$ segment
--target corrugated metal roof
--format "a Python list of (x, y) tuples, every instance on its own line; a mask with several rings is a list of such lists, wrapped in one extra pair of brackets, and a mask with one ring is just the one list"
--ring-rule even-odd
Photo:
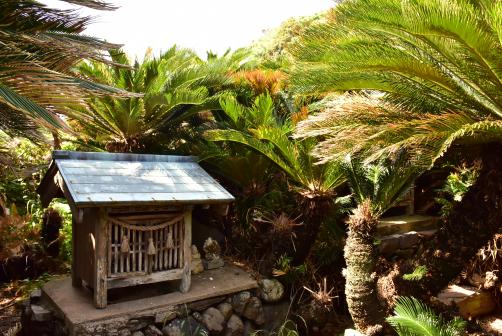
[(182, 203), (187, 204), (226, 203), (234, 200), (233, 196), (229, 193), (195, 162), (195, 157), (179, 156), (103, 153), (93, 153), (62, 151), (54, 151), (53, 158), (55, 163), (76, 206), (135, 204), (173, 204)]

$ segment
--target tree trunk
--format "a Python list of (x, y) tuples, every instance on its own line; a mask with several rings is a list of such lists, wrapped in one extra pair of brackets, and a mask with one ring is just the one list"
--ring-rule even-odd
[(302, 209), (304, 221), (305, 224), (295, 229), (296, 240), (295, 238), (295, 251), (293, 261), (293, 265), (300, 265), (307, 259), (315, 242), (321, 226), (325, 219), (334, 217), (334, 205), (333, 196), (319, 196), (311, 198), (305, 197), (298, 203)]
[(382, 325), (384, 318), (376, 293), (376, 276), (374, 272), (376, 261), (376, 252), (374, 244), (374, 235), (378, 221), (373, 215), (371, 209), (371, 205), (369, 201), (365, 201), (358, 206), (353, 215), (349, 217), (348, 222), (349, 230), (344, 252), (347, 267), (345, 276), (346, 278), (345, 293), (349, 311), (357, 330), (366, 335), (377, 335), (381, 333), (383, 328)]

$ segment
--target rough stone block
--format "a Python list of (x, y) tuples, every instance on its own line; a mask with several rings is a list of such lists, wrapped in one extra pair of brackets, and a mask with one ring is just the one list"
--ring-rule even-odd
[(34, 289), (30, 294), (30, 302), (33, 303), (38, 303), (40, 300), (42, 296), (42, 292), (41, 289)]
[(39, 305), (33, 304), (31, 306), (32, 316), (32, 320), (34, 321), (41, 322), (45, 322), (49, 321), (52, 317), (52, 312), (44, 307)]
[(217, 306), (217, 309), (221, 312), (225, 319), (225, 321), (228, 321), (231, 316), (233, 312), (233, 309), (231, 304), (227, 302), (223, 302)]
[(420, 238), (419, 234), (415, 231), (412, 231), (399, 235), (399, 248), (402, 249), (406, 249), (411, 248), (420, 242)]
[(233, 314), (229, 319), (226, 325), (226, 330), (225, 328), (224, 336), (239, 336), (243, 335), (244, 329), (244, 324), (239, 316)]
[(213, 307), (211, 307), (206, 310), (202, 315), (202, 319), (203, 323), (207, 328), (210, 332), (214, 332), (218, 333), (222, 331), (224, 327), (225, 320), (224, 317), (221, 312), (217, 309)]
[(223, 259), (219, 258), (215, 259), (209, 260), (204, 259), (203, 261), (204, 269), (208, 270), (220, 268), (224, 266), (224, 262)]
[(400, 243), (400, 235), (396, 234), (388, 236), (387, 236), (380, 238), (380, 244), (378, 245), (378, 249), (381, 254), (389, 255), (396, 251), (399, 247)]
[(260, 298), (266, 302), (270, 302), (270, 303), (279, 301), (283, 297), (284, 293), (284, 287), (278, 280), (274, 279), (264, 279), (259, 281), (259, 291), (258, 291)]
[(258, 325), (262, 325), (265, 321), (264, 312), (263, 307), (261, 301), (258, 297), (251, 297), (246, 305), (246, 306), (242, 314), (242, 316), (248, 319), (253, 321)]

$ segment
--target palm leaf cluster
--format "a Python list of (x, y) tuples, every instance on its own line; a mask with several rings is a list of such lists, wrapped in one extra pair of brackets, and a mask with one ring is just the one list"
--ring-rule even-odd
[(219, 108), (219, 98), (233, 83), (230, 72), (241, 66), (237, 60), (245, 56), (227, 55), (220, 57), (211, 57), (206, 61), (200, 60), (193, 51), (174, 46), (158, 57), (153, 57), (148, 52), (142, 62), (132, 62), (120, 50), (110, 51), (110, 57), (113, 62), (123, 66), (119, 68), (96, 61), (82, 63), (78, 68), (82, 76), (91, 80), (120, 88), (130, 92), (141, 93), (145, 96), (123, 99), (112, 97), (97, 97), (90, 100), (88, 107), (90, 118), (81, 118), (80, 123), (88, 137), (106, 145), (108, 150), (117, 151), (125, 151), (138, 150), (143, 145), (145, 140), (162, 133), (171, 135), (171, 141), (179, 139), (180, 125), (198, 112)]
[(465, 327), (465, 322), (459, 318), (455, 318), (450, 321), (446, 321), (424, 304), (418, 300), (412, 297), (400, 297), (397, 301), (393, 316), (386, 319), (395, 329), (399, 336), (456, 336), (463, 335)]
[(231, 96), (224, 97), (220, 102), (222, 110), (226, 117), (225, 121), (216, 125), (216, 129), (210, 130), (205, 133), (206, 138), (211, 141), (238, 143), (252, 149), (267, 158), (283, 171), (307, 197), (324, 196), (332, 192), (334, 188), (340, 185), (345, 181), (338, 164), (315, 165), (310, 153), (316, 143), (314, 139), (300, 140), (295, 140), (290, 137), (294, 129), (294, 125), (289, 118), (282, 118), (277, 115), (273, 99), (267, 94), (263, 94), (256, 97), (251, 106), (244, 106)]
[[(51, 9), (36, 1), (30, 0), (3, 0), (0, 5), (0, 129), (11, 133), (35, 136), (37, 127), (42, 126), (53, 128), (61, 127), (64, 123), (58, 118), (58, 113), (71, 114), (71, 110), (66, 107), (70, 104), (80, 105), (88, 95), (123, 94), (121, 91), (82, 79), (72, 73), (72, 67), (82, 59), (92, 59), (98, 61), (105, 61), (101, 51), (118, 46), (80, 34), (92, 18), (81, 17), (76, 10)], [(83, 6), (107, 10), (114, 8), (103, 1), (81, 0), (74, 0), (69, 2)]]
[[(326, 23), (314, 26), (292, 50), (296, 58), (291, 77), (292, 83), (298, 92), (305, 95), (342, 91), (363, 91), (364, 97), (343, 97), (327, 103), (325, 111), (300, 125), (298, 134), (305, 136), (320, 135), (324, 138), (315, 153), (321, 160), (331, 160), (347, 152), (368, 153), (373, 159), (394, 154), (401, 148), (407, 148), (416, 154), (416, 162), (427, 168), (453, 144), (460, 141), (501, 141), (502, 111), (502, 6), (499, 1), (477, 0), (354, 0), (341, 3), (334, 9)], [(381, 93), (377, 99), (374, 90)]]
[(415, 180), (423, 170), (410, 163), (408, 159), (409, 155), (402, 151), (392, 159), (381, 159), (375, 164), (365, 164), (353, 159), (348, 154), (341, 165), (342, 169), (349, 183), (352, 190), (352, 196), (358, 205), (368, 202), (371, 211), (371, 215), (378, 218), (386, 211), (394, 205), (410, 188)]

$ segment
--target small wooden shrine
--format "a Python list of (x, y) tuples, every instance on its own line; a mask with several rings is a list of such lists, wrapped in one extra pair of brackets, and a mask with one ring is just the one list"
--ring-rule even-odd
[(106, 308), (108, 289), (181, 279), (180, 291), (187, 292), (190, 286), (191, 246), (191, 213), (194, 205), (227, 204), (235, 199), (199, 166), (194, 157), (140, 154), (97, 153), (64, 151), (54, 151), (52, 162), (38, 189), (44, 207), (48, 206), (52, 198), (65, 197), (71, 207), (73, 223), (73, 243), (72, 282), (74, 286), (85, 286), (93, 289), (94, 305), (98, 308)]

